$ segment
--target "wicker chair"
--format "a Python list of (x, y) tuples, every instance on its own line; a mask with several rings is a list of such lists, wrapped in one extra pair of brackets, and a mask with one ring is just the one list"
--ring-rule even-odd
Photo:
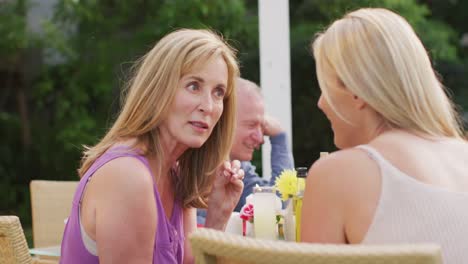
[(385, 246), (353, 245), (312, 244), (281, 241), (272, 241), (249, 238), (210, 229), (204, 228), (194, 232), (190, 237), (193, 253), (196, 259), (196, 263), (203, 264), (220, 263), (240, 263), (259, 264), (263, 263), (280, 264), (290, 263), (331, 264), (368, 264), (372, 263), (387, 264), (442, 264), (440, 247), (435, 245), (428, 244), (414, 245), (389, 245)]
[(63, 236), (64, 226), (65, 228), (64, 221), (69, 215), (74, 194), (77, 187), (78, 181), (56, 181), (34, 180), (30, 183), (32, 217), (33, 239), (34, 248), (40, 248), (60, 245)]
[(19, 218), (16, 216), (0, 216), (0, 264), (54, 264), (58, 262), (54, 261), (42, 260), (37, 259), (33, 259), (29, 253), (28, 247)]

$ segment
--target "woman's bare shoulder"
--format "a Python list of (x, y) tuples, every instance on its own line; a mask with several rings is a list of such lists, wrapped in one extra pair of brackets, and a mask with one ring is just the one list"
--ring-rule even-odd
[(325, 177), (338, 177), (343, 180), (349, 177), (355, 178), (355, 175), (360, 175), (376, 168), (376, 164), (369, 156), (366, 151), (358, 148), (352, 148), (350, 149), (342, 150), (334, 152), (317, 160), (312, 166), (309, 172), (312, 176), (317, 175), (328, 175)]
[(96, 171), (92, 178), (93, 185), (100, 189), (104, 194), (107, 193), (111, 195), (114, 193), (127, 196), (145, 193), (153, 193), (153, 181), (151, 173), (141, 161), (133, 157), (119, 157), (108, 162)]
[(347, 203), (352, 201), (361, 202), (361, 197), (368, 195), (376, 196), (379, 192), (381, 182), (379, 165), (369, 157), (365, 150), (354, 148), (335, 152), (322, 158), (315, 162), (309, 171), (307, 184), (311, 186), (316, 186), (315, 190), (331, 197), (329, 199), (337, 199)]
[(359, 222), (355, 219), (367, 219), (372, 212), (368, 212), (366, 208), (374, 208), (380, 191), (379, 185), (380, 183), (378, 166), (367, 154), (364, 150), (356, 148), (352, 148), (331, 153), (315, 162), (308, 173), (303, 207), (303, 216), (309, 223), (303, 226), (307, 229), (303, 233), (306, 237), (305, 241), (314, 242), (339, 243), (344, 243), (349, 240), (351, 232), (348, 227), (350, 223)]

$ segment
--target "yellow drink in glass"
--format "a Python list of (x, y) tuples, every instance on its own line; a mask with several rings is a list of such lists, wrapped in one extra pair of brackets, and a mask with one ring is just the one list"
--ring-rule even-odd
[(306, 167), (298, 167), (297, 170), (297, 193), (295, 199), (295, 206), (294, 206), (296, 222), (296, 241), (299, 242), (301, 241), (301, 221), (302, 205), (305, 186), (305, 179), (307, 175), (307, 171), (308, 171)]
[(302, 241), (300, 240), (301, 228), (301, 220), (302, 202), (302, 197), (296, 197), (294, 200), (295, 215), (296, 223), (296, 241), (298, 242)]

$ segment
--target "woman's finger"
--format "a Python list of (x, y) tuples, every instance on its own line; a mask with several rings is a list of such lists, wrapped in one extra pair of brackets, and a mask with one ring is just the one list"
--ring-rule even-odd
[(234, 174), (231, 180), (233, 182), (237, 180), (243, 181), (245, 173), (244, 172), (242, 169), (240, 169), (237, 171), (238, 172)]
[(238, 175), (238, 179), (243, 180), (245, 175), (244, 170), (243, 169), (239, 169), (237, 175)]
[(225, 161), (223, 164), (223, 169), (226, 170), (231, 170), (232, 168), (231, 163), (229, 161)]
[(232, 167), (237, 169), (238, 170), (240, 168), (241, 164), (239, 160), (233, 160), (232, 163)]

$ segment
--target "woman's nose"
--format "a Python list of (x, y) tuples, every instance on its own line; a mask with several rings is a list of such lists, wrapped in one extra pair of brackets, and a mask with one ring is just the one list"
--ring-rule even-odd
[(207, 112), (209, 113), (213, 111), (214, 104), (213, 99), (210, 94), (206, 95), (203, 95), (201, 99), (200, 105), (199, 106), (199, 110), (203, 112)]

